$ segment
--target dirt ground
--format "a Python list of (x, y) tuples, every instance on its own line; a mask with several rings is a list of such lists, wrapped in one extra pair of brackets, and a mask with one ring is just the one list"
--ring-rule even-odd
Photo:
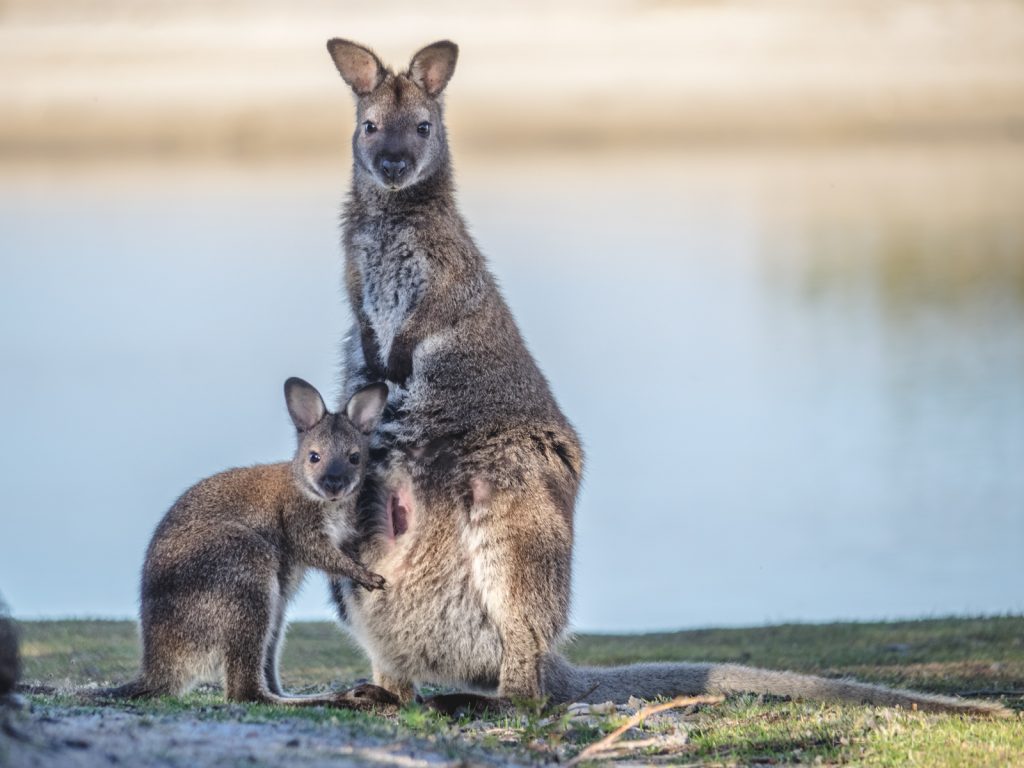
[(87, 767), (121, 765), (174, 766), (361, 766), (365, 765), (440, 766), (469, 764), (465, 757), (453, 757), (444, 744), (423, 738), (371, 736), (363, 729), (325, 719), (320, 722), (299, 717), (259, 722), (234, 719), (245, 712), (183, 713), (156, 715), (113, 709), (83, 709), (27, 705), (22, 710), (6, 713), (0, 742), (0, 765), (21, 768)]
[[(274, 712), (253, 714), (253, 708), (223, 704), (185, 708), (166, 712), (100, 707), (52, 705), (16, 696), (16, 705), (0, 710), (0, 766), (15, 768), (85, 767), (119, 765), (174, 766), (319, 766), (382, 765), (405, 766), (532, 765), (566, 761), (580, 749), (575, 739), (550, 738), (568, 732), (594, 737), (609, 729), (608, 724), (635, 713), (642, 704), (638, 701), (623, 706), (577, 704), (551, 717), (515, 715), (488, 720), (427, 718), (405, 725), (400, 714), (397, 719), (315, 710), (304, 716)], [(693, 708), (660, 713), (647, 719), (644, 730), (630, 729), (619, 743), (619, 755), (631, 753), (633, 743), (649, 754), (672, 755), (685, 746)]]

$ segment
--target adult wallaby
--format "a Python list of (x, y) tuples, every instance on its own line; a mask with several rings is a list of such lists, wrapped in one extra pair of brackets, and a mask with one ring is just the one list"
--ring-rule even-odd
[(381, 377), (396, 383), (375, 444), (374, 465), (362, 496), (359, 553), (364, 562), (388, 579), (387, 591), (361, 592), (342, 579), (331, 583), (340, 617), (371, 658), (375, 682), (407, 700), (418, 682), (430, 682), (495, 692), (501, 697), (596, 701), (704, 692), (763, 692), (809, 698), (862, 701), (956, 711), (991, 711), (990, 705), (872, 686), (728, 665), (661, 664), (607, 669), (574, 668), (555, 649), (566, 628), (569, 607), (574, 507), (584, 459), (578, 437), (556, 403), (458, 210), (440, 95), (454, 72), (458, 48), (445, 40), (420, 49), (404, 72), (389, 71), (369, 48), (336, 38), (326, 45), (336, 67), (357, 98), (352, 183), (343, 218), (347, 292), (357, 325), (344, 346), (344, 392)]
[(201, 678), (221, 668), (228, 700), (305, 706), (322, 705), (353, 707), (396, 701), (389, 693), (367, 686), (346, 693), (317, 696), (285, 696), (278, 678), (278, 659), (286, 606), (309, 568), (344, 577), (368, 590), (380, 590), (385, 582), (338, 547), (355, 536), (356, 500), (367, 465), (367, 435), (375, 428), (388, 397), (386, 384), (371, 384), (354, 393), (342, 413), (329, 413), (318, 391), (300, 378), (289, 378), (284, 387), (288, 410), (298, 434), (298, 446), (292, 462), (233, 469), (200, 481), (177, 500), (158, 525), (148, 549), (142, 574), (141, 600), (142, 668), (139, 678), (125, 685), (92, 693), (97, 697), (130, 698), (183, 694)]

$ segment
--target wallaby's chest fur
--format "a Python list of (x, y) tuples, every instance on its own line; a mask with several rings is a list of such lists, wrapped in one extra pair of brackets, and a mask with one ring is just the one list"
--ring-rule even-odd
[(361, 279), (362, 287), (360, 301), (379, 346), (379, 364), (384, 365), (387, 361), (396, 335), (420, 301), (427, 288), (430, 277), (430, 267), (427, 255), (417, 237), (416, 226), (424, 224), (419, 220), (394, 222), (382, 217), (375, 217), (372, 211), (361, 210), (359, 215), (353, 216), (349, 234), (348, 252)]

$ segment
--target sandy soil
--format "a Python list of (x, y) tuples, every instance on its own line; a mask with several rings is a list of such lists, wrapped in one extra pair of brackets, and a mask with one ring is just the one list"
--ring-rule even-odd
[(251, 765), (256, 766), (363, 766), (371, 764), (407, 766), (442, 766), (466, 764), (464, 758), (452, 758), (442, 745), (419, 739), (392, 740), (372, 737), (344, 725), (293, 718), (264, 722), (241, 722), (233, 718), (229, 707), (214, 715), (221, 719), (184, 714), (154, 716), (111, 709), (80, 710), (39, 706), (9, 715), (0, 738), (0, 765), (21, 768), (89, 767), (118, 765), (195, 766)]
[[(93, 766), (134, 765), (198, 767), (232, 765), (271, 766), (361, 766), (378, 764), (414, 768), (418, 766), (519, 765), (565, 762), (581, 748), (562, 736), (550, 741), (543, 733), (568, 734), (579, 728), (599, 735), (598, 726), (610, 718), (633, 715), (643, 703), (637, 701), (621, 706), (574, 704), (564, 714), (532, 721), (537, 737), (526, 736), (527, 716), (455, 722), (432, 736), (409, 736), (383, 718), (377, 728), (336, 718), (310, 719), (290, 715), (260, 720), (241, 706), (220, 705), (167, 714), (136, 712), (113, 708), (51, 706), (21, 702), (20, 708), (0, 707), (0, 766), (15, 768), (89, 768)], [(643, 732), (631, 727), (616, 744), (616, 754), (621, 757), (636, 753), (670, 755), (686, 748), (690, 714), (683, 709), (650, 715)]]

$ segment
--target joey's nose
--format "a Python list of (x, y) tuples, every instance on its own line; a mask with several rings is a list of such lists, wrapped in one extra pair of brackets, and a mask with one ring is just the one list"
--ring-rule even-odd
[(332, 473), (323, 476), (320, 482), (321, 487), (327, 495), (335, 495), (340, 493), (348, 486), (349, 477), (339, 473)]
[(398, 181), (404, 174), (408, 167), (407, 161), (403, 159), (399, 159), (383, 158), (380, 164), (381, 170), (386, 179), (390, 181)]

